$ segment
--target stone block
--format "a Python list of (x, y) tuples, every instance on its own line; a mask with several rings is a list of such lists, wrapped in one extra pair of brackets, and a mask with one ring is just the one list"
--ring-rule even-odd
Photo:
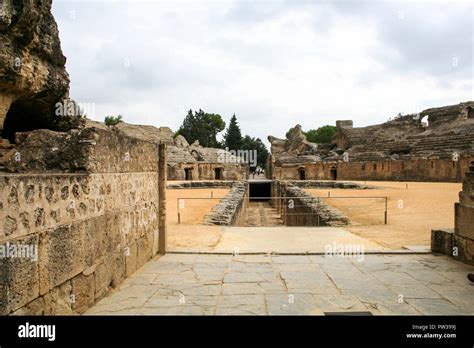
[(0, 315), (7, 315), (9, 311), (8, 308), (8, 289), (6, 285), (0, 284)]
[(107, 249), (107, 242), (106, 240), (107, 236), (106, 217), (102, 215), (102, 216), (95, 217), (88, 220), (84, 221), (85, 241), (85, 263), (87, 267), (92, 267), (97, 264), (104, 255)]
[(39, 263), (40, 285), (40, 291), (41, 295), (45, 294), (50, 290), (79, 274), (86, 268), (85, 259), (85, 248), (89, 247), (84, 245), (84, 222), (79, 222), (71, 225), (63, 225), (57, 228), (49, 230), (41, 234), (39, 245)]
[(25, 316), (39, 316), (44, 315), (45, 309), (45, 302), (43, 297), (39, 297), (21, 308), (12, 313), (12, 315)]
[(467, 238), (474, 239), (474, 207), (467, 206), (457, 203), (455, 205), (455, 228), (456, 234)]
[(56, 287), (46, 294), (44, 296), (45, 309), (44, 314), (47, 315), (69, 315), (73, 314), (72, 306), (73, 298), (71, 297), (72, 293), (72, 288), (71, 283), (72, 282), (68, 281), (63, 284), (57, 287)]
[(454, 258), (461, 262), (469, 264), (474, 265), (474, 241), (465, 237), (454, 234), (453, 245), (456, 249), (458, 255), (454, 255)]
[(149, 261), (152, 256), (153, 248), (153, 234), (151, 232), (147, 233), (139, 239), (137, 241), (137, 259), (136, 264), (137, 268), (139, 268), (144, 265), (147, 261)]
[(94, 275), (95, 287), (95, 301), (99, 300), (105, 296), (109, 290), (110, 285), (112, 281), (112, 276), (110, 270), (105, 262), (101, 262), (103, 263), (98, 264), (96, 270), (93, 275)]
[(8, 257), (0, 259), (0, 288), (0, 313), (16, 311), (39, 296), (38, 250), (38, 236), (29, 236), (23, 238), (10, 241), (9, 244), (3, 244), (6, 248), (10, 249)]
[(133, 241), (130, 246), (126, 247), (125, 260), (125, 276), (128, 277), (134, 273), (137, 269), (137, 259), (138, 253), (137, 244)]
[(94, 274), (84, 275), (86, 274), (81, 274), (71, 279), (72, 291), (72, 307), (75, 312), (79, 313), (83, 313), (90, 307), (94, 304), (95, 300), (95, 281)]
[(453, 239), (454, 231), (449, 229), (443, 230), (432, 230), (431, 237), (431, 249), (433, 252), (437, 252), (448, 255), (452, 256), (453, 248)]

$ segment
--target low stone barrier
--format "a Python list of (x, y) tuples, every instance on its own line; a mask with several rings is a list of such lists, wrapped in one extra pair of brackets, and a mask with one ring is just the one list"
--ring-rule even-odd
[(230, 191), (212, 210), (209, 214), (204, 217), (204, 225), (233, 225), (239, 218), (241, 214), (245, 209), (246, 197), (248, 185), (247, 182), (236, 182), (232, 187)]
[(322, 188), (345, 189), (372, 189), (376, 188), (351, 182), (326, 181), (310, 180), (300, 180), (296, 181), (290, 180), (292, 181), (285, 181), (288, 183), (301, 188), (316, 188), (314, 189)]
[[(284, 183), (280, 182), (278, 191), (280, 192), (280, 196), (288, 198), (279, 206), (285, 225), (290, 226), (344, 226), (350, 223), (350, 219), (337, 209), (325, 203), (319, 198), (313, 196), (299, 187), (287, 182)], [(294, 202), (288, 202), (291, 198)]]
[(237, 182), (235, 181), (217, 181), (213, 180), (215, 181), (192, 181), (172, 183), (168, 182), (167, 188), (170, 189), (189, 189), (198, 188), (196, 189), (203, 188), (230, 188), (234, 186)]

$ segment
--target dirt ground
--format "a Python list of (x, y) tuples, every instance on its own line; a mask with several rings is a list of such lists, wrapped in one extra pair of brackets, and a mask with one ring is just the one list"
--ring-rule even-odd
[[(386, 247), (397, 249), (408, 246), (430, 245), (431, 230), (439, 228), (454, 228), (454, 203), (458, 201), (458, 195), (462, 185), (458, 183), (380, 182), (358, 182), (377, 187), (377, 189), (364, 190), (330, 189), (307, 189), (311, 194), (323, 197), (327, 197), (329, 191), (332, 198), (324, 198), (328, 203), (342, 211), (352, 220), (352, 224), (346, 229), (362, 237), (366, 238)], [(346, 199), (335, 197), (388, 197), (388, 224), (384, 225), (385, 200), (380, 198), (368, 198)]]
[[(229, 189), (211, 189), (195, 189), (167, 189), (167, 206), (168, 238), (167, 243), (170, 250), (191, 247), (198, 245), (205, 247), (212, 247), (216, 245), (222, 236), (222, 228), (218, 226), (206, 226), (202, 225), (204, 216), (209, 213), (212, 209), (229, 191)], [(180, 210), (181, 223), (178, 225), (178, 199), (183, 199), (184, 203)], [(207, 198), (205, 199), (196, 199), (198, 198)]]

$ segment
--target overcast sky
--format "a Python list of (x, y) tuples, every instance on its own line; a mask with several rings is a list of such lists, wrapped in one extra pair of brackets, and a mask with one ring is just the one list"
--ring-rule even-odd
[(103, 121), (105, 115), (122, 114), (127, 122), (170, 127), (176, 131), (189, 109), (200, 109), (222, 115), (226, 123), (235, 112), (244, 134), (266, 138), (270, 134), (282, 137), (289, 128), (299, 122), (305, 130), (334, 123), (339, 119), (353, 119), (356, 127), (383, 122), (400, 112), (413, 113), (428, 108), (473, 100), (473, 55), (474, 9), (470, 2), (422, 2), (302, 1), (80, 1), (54, 0), (53, 7), (71, 80), (71, 97), (80, 103), (93, 103), (96, 109), (88, 108), (91, 118)]

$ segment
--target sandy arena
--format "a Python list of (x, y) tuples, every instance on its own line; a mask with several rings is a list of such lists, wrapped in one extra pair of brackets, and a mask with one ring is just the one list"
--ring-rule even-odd
[[(458, 199), (458, 195), (462, 185), (458, 183), (379, 182), (357, 182), (378, 188), (377, 189), (363, 190), (352, 190), (330, 189), (331, 197), (345, 196), (352, 197), (388, 196), (388, 225), (383, 225), (384, 199), (376, 199), (325, 199), (328, 203), (339, 209), (351, 219), (352, 225), (346, 229), (362, 237), (372, 240), (385, 247), (397, 249), (408, 246), (430, 245), (431, 230), (439, 228), (454, 228), (454, 204)], [(307, 191), (314, 195), (326, 197), (328, 194), (328, 190), (311, 189)]]
[[(340, 210), (351, 219), (351, 224), (344, 229), (361, 237), (377, 244), (384, 248), (395, 249), (402, 249), (408, 246), (430, 246), (431, 230), (439, 228), (453, 228), (454, 214), (453, 204), (458, 200), (458, 194), (461, 189), (461, 184), (457, 183), (377, 182), (357, 182), (377, 188), (368, 190), (316, 189), (306, 189), (313, 195), (323, 197), (330, 204)], [(202, 226), (203, 217), (229, 192), (229, 189), (195, 189), (168, 189), (167, 194), (167, 205), (169, 233), (168, 240), (170, 250), (182, 250), (187, 248), (205, 250), (220, 250), (219, 244), (223, 239), (224, 228), (218, 226)], [(371, 198), (345, 199), (336, 197), (384, 197), (388, 197), (388, 224), (384, 225), (385, 198)], [(180, 210), (182, 223), (178, 224), (178, 198), (194, 198), (184, 200), (184, 206)]]

